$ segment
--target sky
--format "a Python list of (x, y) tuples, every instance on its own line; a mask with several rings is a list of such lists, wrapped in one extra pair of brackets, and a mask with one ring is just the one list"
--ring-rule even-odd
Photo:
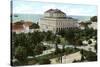
[(13, 0), (13, 4), (12, 9), (13, 7), (13, 13), (16, 14), (42, 14), (49, 9), (59, 9), (64, 12), (68, 15), (72, 15), (87, 16), (93, 16), (97, 15), (97, 6), (93, 5), (84, 5), (74, 4), (62, 3), (44, 2), (31, 1), (17, 0)]

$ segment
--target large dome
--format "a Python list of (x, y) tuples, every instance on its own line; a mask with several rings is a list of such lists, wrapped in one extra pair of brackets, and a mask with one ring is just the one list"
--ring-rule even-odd
[(50, 9), (46, 11), (45, 10), (44, 17), (49, 18), (66, 18), (66, 14), (60, 10), (58, 9)]

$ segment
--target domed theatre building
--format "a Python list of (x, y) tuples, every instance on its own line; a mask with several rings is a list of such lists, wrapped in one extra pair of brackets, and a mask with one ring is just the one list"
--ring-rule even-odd
[(49, 31), (47, 30), (54, 32), (55, 33), (60, 31), (64, 29), (74, 29), (78, 28), (78, 24), (77, 20), (69, 17), (67, 17), (65, 13), (58, 9), (50, 9), (46, 11), (45, 10), (44, 17), (40, 19), (40, 24), (39, 22), (40, 28), (40, 30), (43, 31)]

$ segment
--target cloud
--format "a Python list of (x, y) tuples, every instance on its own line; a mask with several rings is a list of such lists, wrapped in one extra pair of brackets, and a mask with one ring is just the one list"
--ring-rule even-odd
[(13, 13), (21, 13), (28, 14), (26, 13), (30, 14), (28, 13), (33, 14), (42, 14), (47, 10), (53, 8), (51, 9), (56, 9), (56, 8), (61, 10), (67, 14), (68, 15), (76, 15), (89, 16), (93, 15), (91, 16), (96, 15), (97, 15), (97, 8), (95, 6), (89, 5), (78, 5), (66, 4), (52, 3), (37, 2), (23, 1), (14, 1), (13, 9)]

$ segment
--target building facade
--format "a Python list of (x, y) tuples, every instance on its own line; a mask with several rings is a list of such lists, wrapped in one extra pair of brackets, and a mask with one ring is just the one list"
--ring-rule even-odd
[(39, 22), (40, 28), (40, 30), (43, 31), (48, 31), (49, 30), (55, 32), (59, 32), (60, 30), (67, 29), (73, 29), (78, 28), (78, 24), (76, 19), (71, 18), (67, 17), (65, 13), (58, 9), (51, 9), (47, 10), (44, 14), (44, 17), (40, 19), (40, 24)]

